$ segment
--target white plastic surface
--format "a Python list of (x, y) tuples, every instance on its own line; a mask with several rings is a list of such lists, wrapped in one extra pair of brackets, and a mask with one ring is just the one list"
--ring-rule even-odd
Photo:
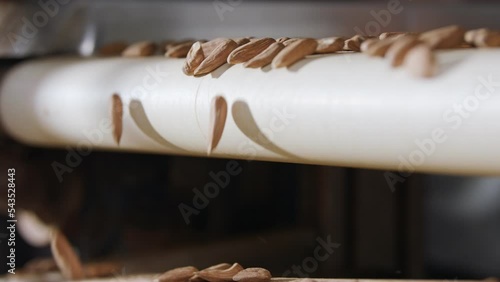
[[(385, 60), (358, 54), (337, 54), (308, 58), (287, 69), (246, 69), (239, 65), (222, 67), (212, 74), (198, 78), (185, 76), (181, 69), (184, 60), (159, 57), (143, 58), (53, 58), (27, 62), (10, 72), (1, 89), (0, 118), (7, 132), (22, 142), (35, 145), (60, 147), (90, 144), (97, 148), (170, 154), (206, 156), (210, 100), (215, 96), (223, 96), (227, 100), (229, 111), (222, 139), (211, 156), (384, 169), (405, 169), (429, 172), (486, 175), (500, 175), (500, 50), (463, 50), (439, 52), (440, 73), (433, 79), (421, 79), (410, 76), (404, 68), (391, 69)], [(117, 92), (125, 102), (123, 133), (120, 145), (114, 143), (110, 126), (111, 95)], [(148, 134), (148, 122), (155, 132)]]

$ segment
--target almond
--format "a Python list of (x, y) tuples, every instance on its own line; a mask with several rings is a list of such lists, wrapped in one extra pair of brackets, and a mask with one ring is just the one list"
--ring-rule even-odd
[(367, 49), (365, 53), (371, 56), (382, 57), (384, 57), (387, 51), (395, 41), (396, 40), (393, 39), (397, 37), (390, 37), (385, 39), (377, 41), (367, 48)]
[(474, 45), (480, 47), (500, 47), (500, 32), (486, 31), (488, 32), (481, 32), (476, 35), (474, 41)]
[(227, 58), (232, 51), (237, 48), (237, 44), (232, 40), (228, 39), (223, 41), (220, 45), (213, 50), (213, 52), (206, 56), (205, 60), (195, 69), (194, 74), (197, 76), (206, 74), (211, 72), (226, 63)]
[(423, 77), (430, 77), (434, 75), (437, 71), (437, 67), (436, 60), (434, 54), (429, 46), (425, 44), (420, 44), (409, 50), (405, 58), (404, 63), (412, 74), (416, 76)]
[(196, 273), (199, 277), (207, 281), (212, 282), (227, 282), (232, 281), (232, 278), (243, 269), (243, 267), (237, 263), (234, 263), (230, 268), (224, 269), (208, 269), (200, 271)]
[(117, 145), (121, 144), (120, 143), (121, 138), (123, 130), (123, 104), (121, 99), (119, 95), (117, 94), (113, 94), (112, 97), (112, 115), (111, 113), (112, 118), (113, 132), (113, 137)]
[(199, 40), (187, 39), (183, 39), (185, 40), (175, 41), (169, 41), (164, 43), (165, 45), (164, 51), (166, 52), (170, 51), (168, 50), (174, 48), (177, 46), (191, 43), (191, 44), (197, 41), (199, 41), (206, 42), (203, 40)]
[(202, 270), (222, 270), (229, 269), (232, 265), (228, 263), (222, 263), (208, 267)]
[(381, 34), (380, 34), (378, 38), (381, 40), (392, 37), (398, 37), (406, 35), (416, 35), (416, 33), (410, 32), (385, 32)]
[(249, 41), (250, 43), (250, 39), (247, 37), (244, 37), (240, 38), (236, 38), (232, 40), (234, 41), (239, 45), (237, 46), (241, 46), (248, 43)]
[(397, 39), (391, 47), (387, 50), (386, 57), (390, 62), (391, 66), (397, 67), (403, 64), (406, 55), (410, 49), (421, 43), (416, 36), (411, 35), (407, 35)]
[(274, 58), (272, 63), (274, 68), (287, 67), (302, 59), (306, 56), (314, 53), (318, 44), (316, 40), (312, 39), (300, 39), (287, 46)]
[(202, 47), (202, 43), (198, 41), (194, 43), (191, 47), (191, 48), (186, 57), (186, 59), (185, 63), (183, 67), (183, 72), (187, 75), (193, 75), (195, 70), (202, 62), (205, 58), (204, 53)]
[(226, 61), (230, 64), (235, 64), (242, 63), (246, 62), (262, 52), (276, 41), (272, 38), (261, 38), (255, 41), (250, 42), (233, 50)]
[(65, 279), (72, 280), (78, 280), (84, 278), (84, 273), (82, 265), (79, 258), (73, 249), (71, 245), (65, 236), (58, 229), (54, 229), (52, 233), (51, 244), (51, 248), (52, 254), (56, 263), (58, 267)]
[(317, 39), (318, 45), (316, 48), (315, 53), (320, 53), (318, 54), (327, 53), (331, 53), (335, 52), (340, 51), (343, 49), (345, 40), (343, 38), (339, 37), (331, 37), (327, 38), (323, 38), (318, 40)]
[(277, 41), (275, 42), (282, 43), (290, 39), (289, 37), (281, 37), (275, 40)]
[[(212, 270), (222, 270), (229, 269), (232, 265), (228, 263), (219, 263), (221, 264), (214, 265), (204, 269), (201, 271)], [(188, 282), (208, 282), (199, 276), (196, 274), (188, 280), (190, 281)]]
[(227, 38), (217, 38), (210, 41), (203, 43), (202, 46), (203, 52), (205, 56), (206, 57), (212, 53), (217, 47), (228, 40)]
[(244, 66), (248, 68), (257, 68), (266, 66), (271, 63), (274, 58), (281, 50), (285, 48), (285, 46), (281, 43), (275, 42), (262, 52), (250, 60), (245, 63)]
[(425, 43), (433, 49), (441, 49), (456, 48), (461, 46), (464, 41), (465, 30), (459, 26), (455, 25), (451, 25), (422, 33), (418, 38)]
[(352, 51), (359, 52), (361, 43), (367, 39), (369, 39), (360, 35), (356, 35), (348, 39), (344, 42), (344, 45), (343, 50), (348, 51)]
[(165, 53), (168, 49), (169, 47), (173, 47), (175, 45), (175, 41), (171, 40), (164, 40), (159, 43), (158, 47), (160, 51), (161, 52)]
[(143, 42), (138, 42), (133, 44), (129, 46), (122, 52), (122, 56), (127, 57), (139, 57), (150, 56), (154, 54), (157, 48), (156, 44), (152, 42), (148, 41), (141, 41)]
[(361, 52), (365, 52), (373, 45), (379, 41), (381, 41), (377, 38), (371, 38), (362, 42), (360, 46), (360, 50)]
[(207, 281), (203, 279), (196, 274), (192, 276), (188, 281), (189, 282), (207, 282)]
[(186, 57), (191, 47), (191, 46), (195, 43), (190, 41), (185, 43), (179, 44), (173, 47), (169, 48), (168, 49), (165, 55), (169, 57), (176, 58), (181, 58)]
[(158, 277), (156, 281), (161, 282), (185, 282), (189, 281), (190, 278), (195, 275), (196, 272), (198, 272), (198, 269), (192, 266), (188, 266), (184, 267), (181, 267), (170, 270), (164, 273), (160, 276)]
[(269, 282), (271, 279), (271, 273), (267, 270), (263, 268), (248, 268), (241, 271), (233, 277), (233, 281), (246, 282)]
[(481, 28), (479, 29), (471, 30), (467, 31), (464, 35), (464, 39), (468, 44), (475, 45), (475, 41), (477, 36), (481, 34), (485, 34), (489, 32), (489, 29), (485, 28)]
[(216, 148), (222, 136), (225, 126), (228, 109), (227, 103), (225, 99), (220, 96), (216, 96), (213, 100), (211, 104), (209, 120), (209, 124), (208, 145), (207, 154), (210, 155), (212, 151)]
[(290, 38), (282, 42), (284, 46), (287, 46), (301, 39), (299, 38)]
[(98, 51), (99, 55), (104, 56), (119, 56), (128, 46), (128, 44), (123, 42), (114, 42), (102, 46)]

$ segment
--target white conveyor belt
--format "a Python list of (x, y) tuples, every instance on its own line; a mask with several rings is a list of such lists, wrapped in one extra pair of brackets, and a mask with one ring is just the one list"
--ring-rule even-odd
[[(225, 128), (212, 156), (221, 157), (398, 170), (480, 175), (500, 175), (500, 49), (464, 49), (437, 53), (441, 72), (433, 79), (412, 78), (404, 68), (391, 69), (387, 61), (358, 54), (335, 54), (308, 58), (287, 69), (246, 69), (239, 65), (221, 67), (212, 74), (202, 77), (188, 77), (182, 73), (183, 60), (160, 57), (136, 58), (49, 58), (25, 62), (9, 72), (1, 87), (0, 116), (4, 128), (13, 138), (31, 145), (57, 147), (77, 146), (83, 148), (89, 145), (100, 149), (200, 156), (206, 156), (211, 102), (218, 95), (227, 100), (228, 112)], [(116, 92), (123, 100), (123, 133), (119, 146), (114, 142), (111, 126), (111, 97)]]

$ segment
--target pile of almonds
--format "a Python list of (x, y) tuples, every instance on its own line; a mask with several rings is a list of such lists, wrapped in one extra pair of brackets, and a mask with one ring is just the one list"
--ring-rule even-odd
[(271, 279), (271, 273), (267, 270), (263, 268), (248, 268), (244, 269), (239, 263), (230, 264), (226, 263), (222, 263), (200, 270), (199, 271), (196, 267), (190, 266), (176, 268), (168, 271), (159, 276), (155, 281), (160, 282), (236, 282), (269, 282)]
[(187, 75), (201, 76), (210, 73), (226, 63), (231, 64), (242, 64), (247, 68), (260, 68), (271, 64), (273, 68), (289, 67), (309, 55), (343, 52), (361, 52), (374, 57), (385, 57), (392, 67), (404, 66), (414, 75), (420, 77), (433, 77), (437, 72), (437, 62), (433, 51), (441, 49), (500, 47), (500, 31), (494, 31), (484, 28), (467, 31), (458, 25), (451, 25), (421, 33), (403, 32), (386, 32), (376, 36), (368, 36), (356, 35), (350, 38), (338, 37), (331, 37), (319, 39), (305, 38), (292, 38), (284, 37), (276, 39), (270, 38), (217, 38), (209, 41), (203, 40), (186, 40), (178, 42), (165, 42), (160, 48), (153, 42), (138, 42), (128, 46), (122, 43), (115, 43), (104, 46), (99, 53), (107, 56), (120, 54), (127, 57), (137, 57), (154, 55), (158, 49), (165, 51), (165, 56), (175, 58), (186, 58), (182, 71)]

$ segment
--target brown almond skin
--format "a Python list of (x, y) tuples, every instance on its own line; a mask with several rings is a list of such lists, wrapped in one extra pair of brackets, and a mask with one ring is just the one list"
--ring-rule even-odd
[(218, 264), (208, 267), (202, 270), (222, 270), (229, 269), (232, 265), (228, 263), (221, 263), (219, 264)]
[(381, 40), (388, 38), (394, 37), (398, 37), (408, 35), (416, 35), (416, 33), (410, 32), (383, 32), (385, 33), (380, 34), (378, 38)]
[(272, 38), (261, 38), (259, 39), (248, 43), (235, 49), (231, 53), (228, 57), (227, 62), (230, 64), (235, 64), (242, 63), (246, 62), (262, 52), (276, 41)]
[(276, 41), (276, 42), (281, 43), (282, 43), (290, 39), (289, 37), (279, 37), (281, 38), (277, 38)]
[(365, 52), (373, 45), (379, 41), (381, 41), (377, 38), (371, 38), (362, 42), (360, 46), (360, 50), (361, 52)]
[(285, 48), (285, 46), (281, 43), (276, 42), (272, 44), (268, 47), (268, 48), (256, 56), (252, 59), (248, 61), (244, 64), (244, 67), (251, 68), (258, 68), (266, 66), (270, 64), (274, 58), (281, 50)]
[(128, 44), (123, 42), (113, 42), (108, 44), (104, 45), (99, 49), (98, 54), (101, 56), (117, 56), (121, 55), (124, 50), (128, 47)]
[(290, 38), (282, 42), (284, 46), (287, 46), (301, 39), (299, 38)]
[(183, 43), (167, 49), (169, 50), (166, 52), (166, 56), (173, 58), (182, 58), (186, 57), (189, 52), (189, 51), (194, 43), (192, 42), (186, 42), (188, 43)]
[(203, 75), (209, 73), (213, 71), (221, 66), (227, 62), (227, 58), (232, 51), (238, 47), (236, 43), (232, 40), (228, 39), (220, 44), (217, 48), (215, 48), (213, 52), (207, 56), (194, 72), (194, 75), (198, 76)]
[(477, 34), (474, 40), (474, 45), (480, 47), (500, 47), (500, 32), (497, 32), (489, 31), (487, 32), (482, 32)]
[(387, 51), (395, 41), (394, 38), (396, 37), (391, 37), (378, 41), (367, 48), (366, 52), (364, 52), (370, 56), (383, 57), (384, 57)]
[(207, 282), (207, 281), (203, 279), (196, 274), (194, 275), (190, 278), (189, 278), (188, 282)]
[(219, 45), (228, 40), (227, 38), (218, 38), (211, 40), (202, 44), (202, 46), (203, 52), (205, 57), (209, 56)]
[[(197, 41), (197, 40), (187, 39), (179, 41), (169, 41), (164, 43), (164, 51), (167, 52), (171, 49), (177, 46), (183, 45), (191, 43), (192, 44)], [(203, 40), (198, 40), (199, 41), (206, 42)]]
[(387, 50), (386, 57), (389, 60), (392, 67), (397, 67), (402, 65), (405, 57), (409, 50), (422, 42), (419, 41), (417, 36), (410, 35), (406, 35), (397, 39), (391, 47)]
[(73, 249), (71, 245), (67, 239), (61, 231), (56, 229), (52, 231), (51, 248), (52, 254), (56, 263), (64, 278), (70, 280), (79, 280), (84, 278), (84, 272), (83, 267), (78, 256)]
[(187, 75), (194, 75), (194, 72), (196, 68), (200, 65), (205, 58), (204, 53), (202, 47), (201, 48), (202, 43), (198, 41), (194, 43), (191, 47), (191, 48), (186, 57), (186, 59), (185, 63), (183, 67), (183, 72)]
[(143, 42), (138, 42), (133, 44), (129, 46), (122, 52), (122, 56), (127, 57), (140, 57), (149, 56), (153, 55), (156, 51), (157, 47), (155, 43), (148, 41), (141, 41)]
[(479, 28), (481, 29), (476, 29), (467, 31), (464, 35), (464, 41), (468, 43), (468, 44), (475, 45), (476, 37), (481, 34), (485, 34), (489, 32), (489, 29), (485, 28)]
[(250, 39), (248, 37), (244, 37), (242, 38), (236, 38), (232, 39), (234, 41), (239, 45), (237, 46), (241, 46), (246, 44), (250, 42)]
[(437, 66), (435, 56), (431, 49), (428, 45), (424, 44), (419, 44), (410, 50), (406, 55), (404, 62), (405, 66), (406, 66), (412, 75), (419, 77), (431, 77), (435, 75), (437, 71)]
[(208, 137), (208, 142), (207, 155), (210, 155), (217, 146), (221, 139), (225, 126), (227, 115), (228, 108), (226, 100), (222, 96), (218, 96), (213, 99), (211, 104), (210, 117), (209, 122), (210, 126), (209, 127), (210, 129)]
[(353, 37), (348, 39), (344, 42), (344, 45), (343, 50), (348, 51), (360, 52), (360, 47), (361, 43), (365, 40), (361, 40), (359, 36), (357, 35)]
[(211, 282), (230, 282), (236, 274), (243, 270), (243, 267), (237, 263), (234, 263), (230, 268), (224, 269), (208, 269), (197, 272), (196, 275), (205, 280)]
[(321, 54), (332, 53), (343, 50), (345, 40), (343, 38), (339, 37), (331, 37), (327, 38), (317, 39), (318, 45), (315, 52), (316, 53)]
[[(228, 263), (219, 263), (221, 264), (214, 265), (204, 269), (201, 271), (212, 270), (224, 270), (230, 268), (232, 265)], [(203, 279), (196, 274), (188, 280), (190, 281), (188, 282), (207, 282), (207, 281)]]
[(181, 267), (170, 270), (164, 273), (160, 276), (157, 279), (158, 282), (185, 282), (189, 281), (190, 278), (195, 275), (196, 272), (198, 272), (198, 269), (192, 266), (187, 266), (185, 267)]
[(117, 94), (116, 93), (112, 95), (112, 117), (113, 133), (113, 137), (117, 145), (119, 146), (123, 131), (123, 105), (121, 97)]
[(308, 38), (310, 39), (301, 39), (287, 46), (272, 60), (273, 68), (278, 68), (287, 67), (293, 64), (302, 59), (308, 55), (310, 55), (314, 53), (318, 44), (316, 40)]
[(241, 271), (233, 277), (233, 281), (240, 282), (269, 282), (271, 279), (271, 274), (267, 269), (261, 268), (248, 268)]
[(461, 46), (464, 42), (464, 37), (465, 31), (462, 27), (455, 25), (451, 25), (422, 33), (419, 37), (419, 39), (428, 45), (432, 49), (442, 49), (457, 48)]

